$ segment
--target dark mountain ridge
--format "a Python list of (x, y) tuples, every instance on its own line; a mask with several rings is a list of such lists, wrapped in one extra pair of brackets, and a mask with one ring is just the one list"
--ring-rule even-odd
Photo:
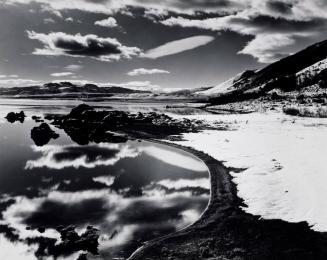
[(82, 94), (96, 94), (104, 96), (110, 96), (114, 94), (122, 94), (145, 93), (152, 93), (148, 91), (135, 90), (127, 88), (114, 86), (100, 87), (94, 84), (76, 85), (70, 82), (60, 82), (58, 83), (47, 83), (43, 85), (39, 86), (15, 87), (5, 88), (7, 87), (0, 88), (0, 95), (13, 96), (25, 96), (54, 95), (77, 94), (75, 95)]

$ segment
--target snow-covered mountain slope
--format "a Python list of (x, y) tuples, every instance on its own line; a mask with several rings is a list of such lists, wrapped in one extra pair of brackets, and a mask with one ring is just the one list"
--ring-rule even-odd
[(223, 104), (258, 98), (265, 96), (273, 90), (276, 90), (284, 92), (294, 91), (298, 91), (306, 87), (315, 85), (321, 88), (325, 88), (327, 85), (327, 40), (310, 46), (305, 49), (269, 65), (262, 69), (254, 72), (248, 71), (242, 74), (239, 74), (223, 83), (208, 90), (197, 93), (198, 94), (207, 97), (212, 104)]
[(230, 92), (236, 90), (235, 87), (242, 81), (246, 78), (255, 73), (254, 71), (247, 71), (240, 73), (224, 82), (218, 85), (204, 91), (200, 91), (195, 93), (199, 95), (204, 95), (208, 96), (220, 94)]
[(224, 93), (233, 89), (234, 83), (237, 76), (235, 77), (233, 77), (226, 81), (220, 84), (205, 91), (201, 91), (196, 93), (196, 94), (203, 95), (210, 95)]
[(310, 83), (314, 77), (318, 76), (322, 71), (327, 69), (327, 59), (324, 59), (304, 69), (297, 73), (296, 74), (297, 84), (301, 85), (305, 85)]

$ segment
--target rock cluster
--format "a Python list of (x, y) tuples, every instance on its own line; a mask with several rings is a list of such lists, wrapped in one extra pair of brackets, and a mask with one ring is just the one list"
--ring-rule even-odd
[(164, 114), (153, 113), (139, 113), (135, 114), (122, 111), (96, 111), (93, 107), (83, 104), (73, 108), (68, 115), (62, 116), (49, 116), (45, 119), (51, 119), (53, 125), (64, 130), (76, 143), (83, 145), (93, 142), (97, 143), (102, 142), (120, 143), (128, 141), (126, 135), (137, 138), (140, 137), (147, 137), (166, 138), (173, 135), (178, 135), (187, 132), (194, 132), (207, 127), (202, 121), (193, 121), (188, 119), (176, 120)]
[(18, 112), (20, 113), (10, 112), (9, 112), (5, 118), (6, 118), (8, 122), (13, 123), (17, 122), (15, 121), (20, 121), (18, 122), (23, 123), (25, 119), (26, 116), (24, 112), (22, 111)]
[(92, 253), (94, 255), (98, 255), (98, 251), (99, 241), (98, 243), (99, 235), (99, 230), (91, 226), (88, 226), (83, 234), (79, 235), (78, 234), (75, 230), (75, 226), (70, 226), (66, 227), (58, 227), (57, 230), (60, 234), (61, 238), (61, 242), (58, 246), (65, 250), (63, 251), (73, 252), (84, 251)]

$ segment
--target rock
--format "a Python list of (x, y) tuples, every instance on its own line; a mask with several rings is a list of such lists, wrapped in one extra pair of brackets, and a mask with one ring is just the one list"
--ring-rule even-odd
[(7, 121), (11, 123), (15, 123), (16, 121), (20, 121), (18, 122), (23, 123), (25, 119), (26, 116), (24, 112), (22, 111), (18, 113), (12, 112), (8, 113), (6, 117), (4, 117), (8, 120)]
[(99, 243), (98, 241), (99, 237), (99, 231), (95, 228), (91, 226), (88, 226), (83, 234), (79, 236), (77, 232), (75, 230), (75, 226), (70, 225), (72, 226), (64, 227), (58, 227), (57, 230), (60, 233), (62, 242), (60, 245), (61, 249), (68, 252), (85, 251), (92, 253), (94, 255), (98, 255), (98, 251)]
[(59, 128), (64, 130), (73, 141), (81, 145), (85, 145), (91, 142), (100, 143), (100, 142), (119, 143), (123, 143), (128, 140), (127, 136), (137, 138), (148, 137), (163, 138), (167, 138), (172, 135), (177, 136), (183, 133), (196, 131), (209, 128), (204, 122), (186, 119), (177, 120), (164, 114), (161, 114), (153, 112), (149, 113), (139, 113), (135, 114), (122, 111), (97, 111), (87, 105), (83, 104), (73, 109), (69, 114), (62, 116), (47, 116), (46, 119), (49, 118), (53, 119), (52, 124)]
[(207, 247), (201, 247), (199, 251), (200, 252), (200, 256), (203, 258), (208, 258), (213, 256), (210, 251), (211, 250)]
[(72, 109), (68, 116), (68, 117), (75, 118), (79, 118), (85, 111), (89, 111), (94, 110), (94, 108), (90, 106), (85, 104), (82, 104)]
[(44, 122), (44, 120), (41, 120), (43, 119), (39, 116), (33, 116), (31, 117), (32, 119), (33, 120), (37, 123)]
[(283, 111), (285, 114), (293, 116), (298, 116), (300, 113), (299, 109), (294, 107), (286, 107), (288, 108), (284, 108)]
[(76, 259), (79, 260), (89, 260), (87, 258), (87, 254), (80, 254), (78, 258)]
[(282, 99), (282, 96), (280, 95), (275, 91), (274, 90), (271, 94), (270, 98), (272, 99), (270, 100), (278, 100)]
[(37, 232), (44, 233), (46, 229), (44, 228), (46, 227), (39, 227), (37, 230), (39, 231)]
[(42, 146), (48, 143), (52, 139), (56, 139), (60, 136), (52, 130), (47, 123), (43, 123), (38, 127), (34, 127), (31, 131), (31, 137), (36, 145), (38, 146)]

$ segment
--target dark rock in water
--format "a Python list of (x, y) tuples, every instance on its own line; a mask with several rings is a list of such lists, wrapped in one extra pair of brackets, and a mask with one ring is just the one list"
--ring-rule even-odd
[(44, 122), (44, 120), (41, 120), (43, 119), (39, 116), (33, 116), (31, 117), (32, 119), (33, 120), (37, 123)]
[(15, 229), (10, 226), (6, 225), (4, 225), (0, 224), (0, 234), (3, 234), (9, 241), (13, 242), (18, 241), (19, 237), (19, 235), (17, 235), (17, 233)]
[(31, 137), (36, 145), (38, 146), (42, 146), (47, 144), (52, 139), (56, 139), (60, 136), (52, 130), (47, 123), (43, 123), (38, 127), (34, 127), (31, 131)]
[(26, 116), (24, 112), (22, 111), (18, 113), (12, 112), (8, 113), (6, 117), (4, 117), (8, 120), (7, 121), (11, 123), (15, 123), (16, 121), (20, 121), (18, 122), (23, 123), (25, 119)]
[(76, 259), (79, 260), (89, 260), (87, 258), (87, 254), (80, 254), (78, 258)]
[(71, 110), (70, 114), (68, 116), (72, 118), (78, 118), (86, 111), (94, 110), (94, 108), (90, 106), (85, 104), (80, 104), (82, 105), (79, 105)]
[(39, 231), (37, 232), (44, 233), (46, 229), (44, 228), (46, 227), (39, 227), (37, 230)]
[(64, 130), (67, 135), (70, 136), (73, 141), (81, 145), (85, 145), (91, 142), (100, 143), (100, 142), (119, 143), (123, 143), (128, 140), (127, 135), (131, 138), (147, 137), (166, 138), (173, 135), (177, 136), (181, 134), (181, 133), (192, 132), (211, 128), (203, 122), (197, 122), (194, 120), (185, 119), (179, 120), (172, 118), (164, 114), (159, 114), (154, 112), (150, 113), (141, 113), (135, 114), (122, 111), (97, 111), (93, 108), (84, 104), (75, 108), (67, 115), (62, 116), (58, 115), (47, 116), (46, 118), (51, 118), (52, 124), (59, 128)]

